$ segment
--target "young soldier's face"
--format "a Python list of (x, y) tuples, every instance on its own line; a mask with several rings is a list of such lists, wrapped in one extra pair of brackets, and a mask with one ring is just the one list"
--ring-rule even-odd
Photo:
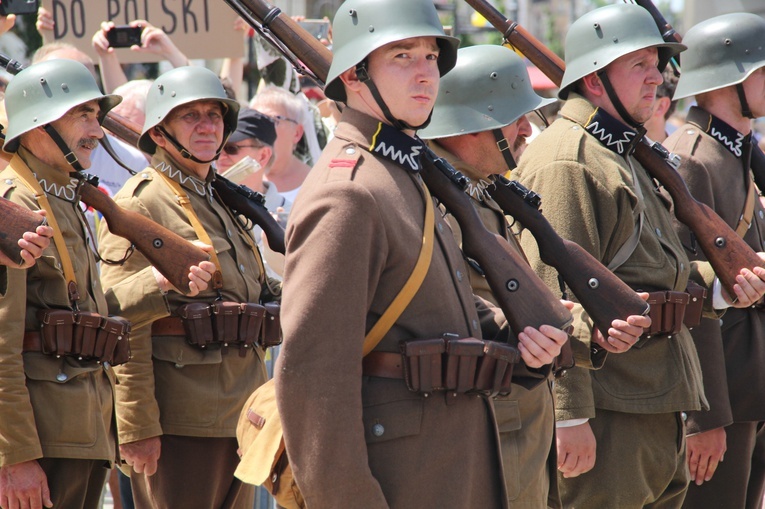
[(657, 87), (663, 83), (663, 79), (658, 69), (658, 52), (656, 48), (646, 48), (625, 55), (617, 59), (607, 67), (607, 74), (618, 96), (628, 113), (639, 123), (643, 123), (650, 119), (653, 111)]
[[(376, 49), (368, 56), (368, 71), (393, 116), (414, 126), (424, 123), (428, 118), (433, 108), (437, 96), (440, 76), (438, 66), (439, 49), (435, 37), (417, 37), (394, 42)], [(380, 110), (366, 90), (365, 99), (374, 109)]]

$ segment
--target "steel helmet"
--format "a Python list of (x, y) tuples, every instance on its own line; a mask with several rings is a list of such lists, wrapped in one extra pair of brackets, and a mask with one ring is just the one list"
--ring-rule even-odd
[(682, 74), (679, 80), (673, 99), (679, 99), (741, 83), (747, 79), (753, 72), (765, 65), (765, 20), (757, 15), (749, 13), (732, 13), (712, 18), (697, 24), (688, 31), (684, 39), (688, 49), (683, 56)]
[(333, 60), (329, 69), (324, 92), (331, 99), (346, 102), (345, 90), (339, 75), (357, 65), (376, 49), (393, 42), (409, 38), (431, 36), (437, 38), (440, 51), (438, 65), (441, 77), (454, 67), (456, 61), (459, 42), (457, 38), (446, 36), (432, 0), (347, 0), (340, 6), (333, 20)]
[(646, 48), (657, 48), (659, 53), (659, 71), (662, 71), (671, 58), (686, 49), (685, 45), (677, 43), (668, 43), (664, 41), (651, 15), (643, 8), (635, 4), (613, 4), (588, 12), (575, 21), (571, 26), (566, 37), (565, 46), (565, 59), (566, 67), (558, 95), (562, 100), (567, 98), (573, 84), (585, 76), (604, 68), (621, 56)]
[(75, 107), (93, 100), (98, 100), (100, 108), (99, 122), (103, 120), (106, 114), (123, 99), (119, 96), (102, 94), (92, 74), (84, 65), (73, 60), (53, 59), (31, 65), (18, 73), (9, 83), (6, 90), (5, 99), (8, 121), (4, 150), (11, 153), (16, 152), (19, 146), (19, 138), (22, 134), (60, 119), (70, 110)]
[(527, 113), (557, 101), (557, 99), (540, 97), (533, 90), (524, 60), (513, 51), (505, 47), (496, 45), (478, 45), (459, 49), (457, 63), (452, 71), (441, 80), (431, 123), (417, 134), (424, 139), (432, 139), (499, 129), (511, 124)]
[(158, 77), (148, 92), (146, 99), (146, 115), (144, 127), (138, 144), (140, 149), (150, 154), (155, 153), (156, 145), (149, 135), (150, 130), (161, 123), (174, 108), (199, 100), (218, 100), (224, 105), (224, 141), (236, 129), (238, 113), (240, 106), (238, 102), (228, 98), (218, 76), (207, 68), (196, 66), (183, 66), (171, 70)]

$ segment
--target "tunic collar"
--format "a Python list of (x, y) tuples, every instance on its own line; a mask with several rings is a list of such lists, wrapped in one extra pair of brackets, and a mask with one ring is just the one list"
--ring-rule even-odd
[(35, 176), (44, 192), (49, 195), (73, 203), (79, 203), (79, 198), (77, 192), (77, 188), (80, 179), (76, 173), (65, 173), (50, 166), (42, 161), (24, 147), (20, 146), (17, 152), (18, 157), (28, 166)]
[(687, 116), (687, 122), (696, 126), (700, 129), (705, 132), (717, 141), (736, 157), (740, 159), (746, 154), (751, 145), (751, 134), (744, 135), (722, 120), (702, 109), (694, 105), (690, 110)]
[(642, 138), (644, 132), (639, 132), (618, 120), (603, 109), (595, 107), (585, 99), (575, 94), (571, 94), (571, 99), (569, 99), (561, 112), (562, 116), (580, 125), (607, 148), (621, 156), (625, 157), (632, 154), (637, 144)]
[(205, 180), (201, 180), (197, 177), (186, 170), (185, 167), (173, 158), (162, 147), (157, 147), (155, 154), (152, 157), (151, 164), (154, 169), (162, 173), (171, 179), (179, 183), (182, 187), (195, 193), (202, 197), (211, 196), (210, 184), (214, 177), (214, 172), (211, 167)]

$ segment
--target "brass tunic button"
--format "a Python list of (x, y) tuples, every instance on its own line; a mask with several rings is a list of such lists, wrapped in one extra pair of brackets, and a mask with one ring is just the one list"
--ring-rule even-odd
[(444, 229), (443, 223), (438, 223), (438, 225), (437, 226), (440, 233), (443, 233)]
[(6, 179), (5, 182), (5, 184), (10, 185), (13, 183), (12, 179)]
[(385, 430), (383, 425), (378, 423), (372, 426), (372, 434), (377, 437), (380, 437), (384, 434)]
[(227, 229), (226, 232), (227, 236), (230, 238), (232, 237), (232, 233), (230, 229)]
[(239, 267), (240, 272), (244, 273), (245, 271), (245, 266), (242, 264), (240, 264)]
[(460, 280), (460, 283), (463, 279), (463, 273), (459, 270), (456, 271), (456, 276), (459, 282)]
[(687, 421), (687, 417), (688, 417), (686, 412), (681, 412), (681, 419), (685, 422)]
[(175, 363), (174, 366), (175, 368), (180, 369), (184, 367), (184, 365), (179, 363)]
[(660, 228), (657, 227), (655, 230), (656, 234), (658, 237), (662, 237), (662, 233), (660, 229)]
[(349, 147), (345, 149), (346, 154), (351, 155), (355, 154), (356, 151), (354, 147)]
[(60, 382), (65, 382), (68, 378), (68, 376), (64, 373), (60, 373), (56, 375), (56, 380)]

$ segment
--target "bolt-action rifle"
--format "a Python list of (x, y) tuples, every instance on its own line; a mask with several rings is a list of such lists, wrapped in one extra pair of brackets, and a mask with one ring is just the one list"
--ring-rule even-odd
[[(511, 304), (509, 300), (518, 289), (538, 292), (545, 297), (541, 302), (549, 301), (548, 293), (539, 279), (531, 272), (523, 259), (500, 237), (487, 230), (476, 213), (469, 199), (462, 190), (468, 180), (444, 161), (426, 149), (422, 175), (429, 189), (457, 219), (463, 231), (463, 251), (481, 265), (492, 290), (509, 319), (519, 321), (510, 325), (516, 330), (522, 330), (522, 320), (512, 316), (533, 313), (539, 316), (535, 323), (552, 323), (550, 317), (557, 315), (549, 309), (534, 310), (540, 301), (533, 298), (516, 299)], [(569, 278), (577, 277), (586, 284), (571, 284), (581, 303), (591, 310), (597, 326), (606, 337), (613, 320), (647, 312), (647, 304), (596, 260), (580, 248), (584, 256), (570, 257), (566, 251), (548, 252), (550, 260), (569, 258), (573, 270), (565, 271)], [(325, 80), (332, 57), (331, 53), (277, 8), (262, 0), (225, 0), (233, 8), (259, 32), (271, 33), (297, 56), (293, 59), (303, 61), (321, 81)], [(557, 250), (563, 241), (549, 228), (556, 241), (549, 243), (539, 243)], [(520, 206), (518, 219), (522, 220), (524, 207)], [(519, 281), (515, 274), (523, 274), (523, 282)], [(587, 269), (587, 265), (598, 268), (596, 272)], [(523, 202), (522, 198), (516, 195), (518, 201)], [(491, 253), (486, 249), (491, 246)]]
[[(736, 284), (736, 277), (742, 269), (763, 266), (763, 262), (751, 248), (709, 207), (693, 198), (682, 178), (676, 170), (678, 164), (677, 157), (672, 155), (658, 142), (651, 143), (644, 137), (636, 146), (635, 157), (653, 178), (660, 182), (669, 193), (674, 201), (674, 210), (676, 217), (693, 231), (701, 248), (709, 261), (723, 286), (731, 297), (735, 294), (732, 287)], [(561, 83), (565, 67), (564, 62), (514, 21), (509, 20), (486, 0), (464, 0), (470, 5), (502, 33), (506, 42), (517, 49), (522, 53), (557, 85)]]
[[(189, 292), (189, 268), (209, 259), (209, 254), (170, 230), (139, 214), (122, 209), (108, 196), (102, 192), (83, 173), (73, 173), (79, 181), (78, 190), (82, 201), (103, 214), (112, 232), (129, 240), (170, 283), (181, 291)], [(42, 223), (40, 215), (8, 200), (0, 198), (0, 212), (6, 219), (2, 228), (9, 231), (0, 231), (0, 250), (12, 259), (20, 260), (19, 249), (17, 241), (25, 231), (33, 231), (36, 226)], [(22, 70), (22, 66), (4, 55), (0, 55), (0, 63), (14, 75)], [(11, 160), (11, 155), (0, 151), (0, 156), (7, 160)]]

